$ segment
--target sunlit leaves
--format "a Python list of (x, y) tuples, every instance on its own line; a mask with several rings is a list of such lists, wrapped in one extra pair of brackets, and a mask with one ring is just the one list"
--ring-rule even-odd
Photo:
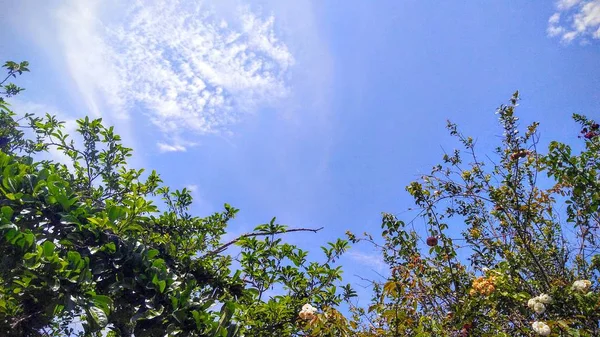
[[(324, 263), (310, 262), (306, 251), (284, 242), (280, 235), (290, 231), (318, 231), (318, 229), (291, 229), (273, 220), (228, 243), (222, 241), (229, 223), (239, 211), (226, 203), (223, 211), (202, 218), (190, 214), (192, 195), (189, 189), (173, 190), (163, 185), (158, 173), (129, 167), (127, 161), (133, 150), (123, 146), (113, 127), (106, 127), (101, 119), (84, 118), (77, 120), (76, 135), (68, 135), (64, 130), (64, 123), (50, 115), (39, 117), (28, 114), (19, 119), (2, 98), (0, 106), (0, 252), (3, 258), (0, 267), (0, 330), (12, 336), (35, 335), (41, 331), (54, 336), (88, 335), (93, 336), (158, 336), (168, 335), (229, 337), (240, 336), (265, 336), (265, 330), (273, 336), (302, 335), (307, 328), (297, 321), (298, 308), (309, 301), (327, 310), (338, 323), (344, 321), (338, 312), (328, 308), (357, 295), (350, 286), (336, 287), (342, 276), (341, 267), (333, 265), (349, 247), (347, 241), (339, 240), (323, 247)], [(40, 159), (38, 154), (53, 149), (68, 157), (68, 165)], [(9, 79), (28, 71), (28, 63), (6, 62)], [(24, 89), (0, 81), (0, 96), (9, 97)], [(226, 253), (236, 242), (241, 252), (238, 271), (230, 268), (235, 257)], [(75, 332), (72, 323), (81, 321), (85, 331)], [(283, 289), (280, 295), (266, 294), (275, 289)]]

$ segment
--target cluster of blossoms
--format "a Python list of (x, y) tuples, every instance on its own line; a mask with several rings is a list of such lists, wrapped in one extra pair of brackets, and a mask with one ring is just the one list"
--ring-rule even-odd
[(305, 304), (299, 314), (299, 317), (304, 320), (311, 320), (315, 318), (315, 313), (318, 310), (309, 304)]
[(537, 321), (532, 324), (532, 329), (537, 333), (542, 336), (546, 336), (550, 335), (551, 331), (549, 326), (544, 322)]
[(573, 290), (580, 292), (584, 292), (584, 293), (588, 291), (592, 284), (591, 281), (587, 280), (578, 280), (574, 282), (572, 286)]
[[(534, 313), (540, 314), (544, 313), (546, 309), (546, 305), (552, 302), (552, 298), (546, 294), (540, 294), (540, 295), (529, 300), (527, 304), (529, 308), (536, 312)], [(545, 322), (537, 321), (532, 324), (532, 329), (538, 334), (542, 336), (549, 336), (551, 332), (550, 328)], [(572, 289), (576, 291), (585, 293), (589, 290), (592, 284), (590, 280), (577, 280), (572, 284)]]
[(528, 301), (527, 306), (538, 314), (540, 314), (544, 313), (546, 309), (545, 305), (551, 303), (552, 299), (549, 295), (545, 294), (541, 294), (538, 296), (533, 298)]
[[(527, 306), (535, 312), (535, 313), (540, 314), (544, 313), (546, 309), (546, 305), (552, 302), (552, 298), (547, 294), (541, 294), (538, 296), (533, 298), (528, 301)], [(537, 321), (532, 324), (532, 329), (538, 334), (542, 336), (548, 336), (551, 332), (550, 328), (545, 322)]]
[(530, 154), (530, 153), (528, 150), (524, 149), (521, 149), (517, 150), (510, 155), (510, 159), (513, 160), (520, 159), (518, 158), (523, 158)]
[(474, 280), (472, 284), (472, 288), (469, 293), (472, 296), (479, 294), (486, 296), (490, 295), (495, 289), (495, 276), (488, 277), (480, 277)]

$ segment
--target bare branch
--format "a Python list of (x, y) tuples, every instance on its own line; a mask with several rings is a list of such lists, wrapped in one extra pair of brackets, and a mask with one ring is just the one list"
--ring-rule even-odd
[(200, 258), (203, 258), (213, 256), (222, 252), (226, 250), (230, 246), (236, 243), (244, 238), (261, 236), (276, 235), (288, 233), (293, 232), (312, 232), (316, 233), (323, 229), (324, 227), (314, 229), (310, 228), (296, 228), (288, 229), (280, 231), (272, 232), (256, 232), (248, 233), (241, 235), (235, 239), (234, 239), (207, 253)]

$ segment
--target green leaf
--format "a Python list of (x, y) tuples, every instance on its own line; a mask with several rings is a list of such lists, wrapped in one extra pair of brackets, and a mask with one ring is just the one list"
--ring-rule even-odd
[(115, 253), (116, 251), (116, 246), (114, 242), (109, 242), (103, 246), (104, 249), (102, 250), (105, 250), (111, 253)]
[(159, 251), (155, 249), (150, 249), (147, 253), (147, 255), (148, 259), (152, 259), (157, 255), (159, 254)]
[(88, 308), (88, 313), (89, 317), (91, 317), (95, 323), (97, 325), (102, 328), (106, 326), (108, 322), (106, 313), (100, 308), (93, 306)]
[(109, 220), (113, 222), (120, 219), (126, 214), (126, 210), (124, 207), (116, 206), (110, 206), (107, 211)]
[(110, 315), (110, 308), (112, 305), (112, 300), (110, 297), (103, 295), (93, 295), (91, 298), (95, 306), (101, 308), (106, 315)]
[(15, 224), (11, 223), (7, 223), (9, 224), (0, 225), (0, 230), (12, 229), (16, 229), (18, 228)]
[(25, 235), (24, 233), (22, 237), (23, 241), (18, 245), (22, 248), (27, 249), (33, 245), (35, 237), (32, 233), (26, 233)]
[(7, 206), (3, 206), (0, 210), (4, 219), (8, 221), (11, 221), (13, 213), (13, 209), (11, 207)]
[(166, 287), (166, 282), (165, 280), (162, 280), (158, 281), (158, 284), (160, 293), (163, 293)]
[(25, 260), (29, 260), (33, 258), (37, 258), (38, 256), (38, 254), (36, 253), (27, 253), (23, 255), (23, 259)]
[(54, 315), (58, 315), (64, 310), (65, 306), (61, 304), (56, 304), (54, 308), (53, 313)]
[(42, 247), (43, 247), (43, 253), (44, 257), (48, 258), (52, 256), (54, 254), (55, 244), (50, 241), (45, 241)]
[(164, 260), (162, 259), (157, 259), (152, 262), (152, 267), (154, 267), (158, 268), (162, 270), (165, 270), (166, 268), (166, 264)]

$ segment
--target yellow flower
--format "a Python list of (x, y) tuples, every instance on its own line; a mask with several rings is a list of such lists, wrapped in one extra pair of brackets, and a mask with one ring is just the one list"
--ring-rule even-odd
[(489, 295), (495, 291), (495, 276), (488, 277), (480, 277), (474, 280), (472, 284), (472, 288), (470, 294), (473, 296), (478, 293), (485, 296)]

